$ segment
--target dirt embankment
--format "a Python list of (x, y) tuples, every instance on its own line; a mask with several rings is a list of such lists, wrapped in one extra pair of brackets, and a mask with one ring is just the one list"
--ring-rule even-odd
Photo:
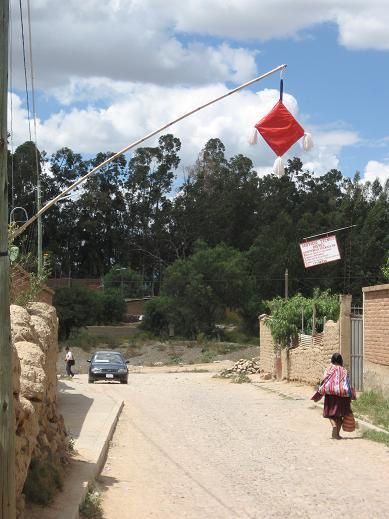
[[(126, 359), (130, 360), (130, 367), (147, 366), (146, 367), (191, 365), (196, 364), (205, 364), (217, 361), (229, 360), (234, 361), (244, 358), (250, 359), (259, 355), (259, 347), (256, 345), (244, 345), (233, 343), (210, 342), (203, 344), (193, 341), (168, 341), (164, 342), (156, 341), (149, 341), (142, 344), (138, 344), (130, 346), (115, 347), (115, 351), (120, 351)], [(88, 351), (78, 347), (71, 348), (76, 360), (75, 373), (87, 373), (89, 366), (87, 361), (95, 351), (99, 350), (112, 349), (102, 342), (100, 345)], [(66, 375), (63, 349), (59, 355), (57, 365), (57, 370), (60, 375)]]

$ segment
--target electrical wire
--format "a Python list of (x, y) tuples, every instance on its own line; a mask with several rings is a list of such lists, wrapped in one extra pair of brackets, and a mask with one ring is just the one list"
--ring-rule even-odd
[(9, 81), (10, 103), (10, 140), (11, 162), (11, 213), (15, 206), (15, 196), (14, 173), (14, 151), (13, 128), (13, 63), (13, 34), (12, 11), (12, 4), (10, 1), (9, 10), (10, 8), (9, 27), (10, 36), (9, 39)]
[(27, 111), (28, 119), (29, 137), (30, 142), (31, 140), (31, 133), (30, 110), (29, 101), (28, 88), (27, 73), (26, 58), (25, 45), (24, 30), (23, 13), (22, 0), (19, 0), (20, 14), (21, 29), (22, 41), (23, 57), (24, 71), (25, 83), (26, 97)]
[[(38, 180), (39, 178), (39, 163), (37, 141), (37, 133), (36, 110), (35, 97), (34, 74), (32, 46), (31, 16), (30, 1), (31, 0), (27, 0), (28, 14), (28, 23), (29, 45), (30, 71), (31, 79), (31, 85), (32, 107), (32, 112), (34, 128), (34, 133), (35, 155), (36, 165)], [(37, 210), (40, 210), (39, 203), (37, 205)]]

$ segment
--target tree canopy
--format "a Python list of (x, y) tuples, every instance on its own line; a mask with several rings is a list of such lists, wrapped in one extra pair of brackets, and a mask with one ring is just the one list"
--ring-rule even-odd
[[(351, 179), (334, 169), (321, 176), (305, 169), (299, 157), (288, 160), (285, 177), (279, 178), (272, 175), (258, 176), (250, 159), (242, 155), (226, 157), (224, 144), (217, 137), (208, 141), (184, 176), (179, 174), (181, 142), (169, 134), (161, 136), (157, 146), (139, 148), (128, 158), (120, 156), (87, 181), (73, 196), (60, 202), (43, 217), (44, 249), (48, 254), (53, 276), (102, 277), (120, 267), (136, 272), (144, 285), (150, 286), (153, 293), (158, 295), (162, 283), (164, 297), (186, 297), (201, 306), (201, 301), (208, 300), (207, 313), (213, 316), (221, 306), (241, 304), (241, 313), (250, 316), (265, 301), (284, 294), (284, 269), (289, 270), (289, 294), (311, 295), (314, 288), (349, 293), (360, 299), (362, 286), (385, 282), (383, 266), (389, 251), (389, 183), (362, 182), (358, 172)], [(38, 153), (42, 182), (44, 203), (111, 154), (105, 151), (88, 160), (66, 147), (53, 154)], [(35, 167), (36, 156), (34, 143), (27, 142), (15, 150), (9, 161), (10, 207), (24, 206), (30, 215), (36, 210)], [(351, 225), (357, 226), (337, 234), (342, 260), (305, 270), (298, 245), (304, 237)], [(117, 289), (124, 285), (115, 280)]]

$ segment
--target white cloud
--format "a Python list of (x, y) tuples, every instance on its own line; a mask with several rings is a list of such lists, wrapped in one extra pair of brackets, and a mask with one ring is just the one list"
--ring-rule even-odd
[[(191, 88), (179, 87), (166, 87), (147, 84), (121, 83), (100, 79), (78, 82), (74, 80), (69, 88), (60, 90), (62, 97), (72, 103), (75, 96), (85, 97), (87, 91), (99, 96), (102, 90), (111, 101), (107, 108), (96, 108), (92, 106), (81, 109), (71, 108), (54, 113), (46, 120), (38, 120), (38, 146), (51, 153), (66, 145), (76, 152), (91, 154), (101, 151), (116, 151), (196, 107), (226, 93), (228, 89), (222, 84)], [(249, 146), (248, 139), (254, 126), (275, 104), (279, 96), (278, 90), (265, 89), (255, 93), (251, 91), (242, 91), (197, 113), (167, 129), (163, 133), (172, 132), (182, 140), (182, 167), (191, 165), (208, 139), (218, 137), (225, 144), (227, 157), (241, 153), (251, 158), (259, 175), (269, 172), (276, 157), (260, 136), (257, 146)], [(320, 174), (339, 166), (338, 155), (343, 147), (355, 144), (358, 140), (357, 134), (349, 130), (323, 130), (313, 127), (307, 127), (313, 134), (316, 147), (307, 154), (302, 151), (299, 143), (293, 146), (283, 159), (299, 156), (305, 161), (305, 166)], [(27, 115), (18, 97), (13, 95), (14, 142), (19, 144), (27, 139)], [(297, 99), (285, 92), (284, 101), (289, 110), (299, 119)], [(144, 144), (155, 145), (159, 136)]]
[(370, 160), (367, 164), (364, 171), (364, 180), (372, 182), (378, 178), (383, 185), (389, 178), (389, 162), (385, 163), (373, 160)]
[[(276, 38), (297, 37), (304, 31), (322, 23), (330, 22), (338, 25), (340, 43), (351, 49), (389, 49), (389, 2), (384, 0), (315, 0), (314, 7), (311, 0), (188, 0), (184, 2), (176, 0), (107, 0), (103, 2), (96, 0), (69, 0), (65, 2), (58, 0), (37, 0), (32, 3), (32, 28), (36, 86), (41, 89), (58, 88), (72, 78), (106, 77), (116, 81), (147, 82), (163, 85), (195, 85), (229, 81), (240, 82), (255, 76), (257, 51), (244, 46), (249, 40), (260, 41)], [(23, 65), (22, 61), (19, 14), (15, 5), (12, 9), (13, 53), (13, 83), (23, 88)], [(228, 43), (231, 38), (241, 42), (243, 46)], [(228, 41), (220, 44), (220, 39)]]

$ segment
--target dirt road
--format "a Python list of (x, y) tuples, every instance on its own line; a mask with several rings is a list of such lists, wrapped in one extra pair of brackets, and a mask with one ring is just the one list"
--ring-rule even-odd
[(116, 390), (125, 396), (126, 404), (117, 428), (101, 479), (104, 490), (103, 505), (106, 519), (185, 519), (312, 518), (344, 516), (356, 518), (381, 518), (389, 516), (389, 451), (386, 447), (350, 435), (342, 441), (330, 440), (330, 425), (308, 401), (300, 399), (285, 399), (249, 384), (238, 385), (212, 378), (210, 373), (160, 373), (133, 374), (128, 387), (118, 386)]

